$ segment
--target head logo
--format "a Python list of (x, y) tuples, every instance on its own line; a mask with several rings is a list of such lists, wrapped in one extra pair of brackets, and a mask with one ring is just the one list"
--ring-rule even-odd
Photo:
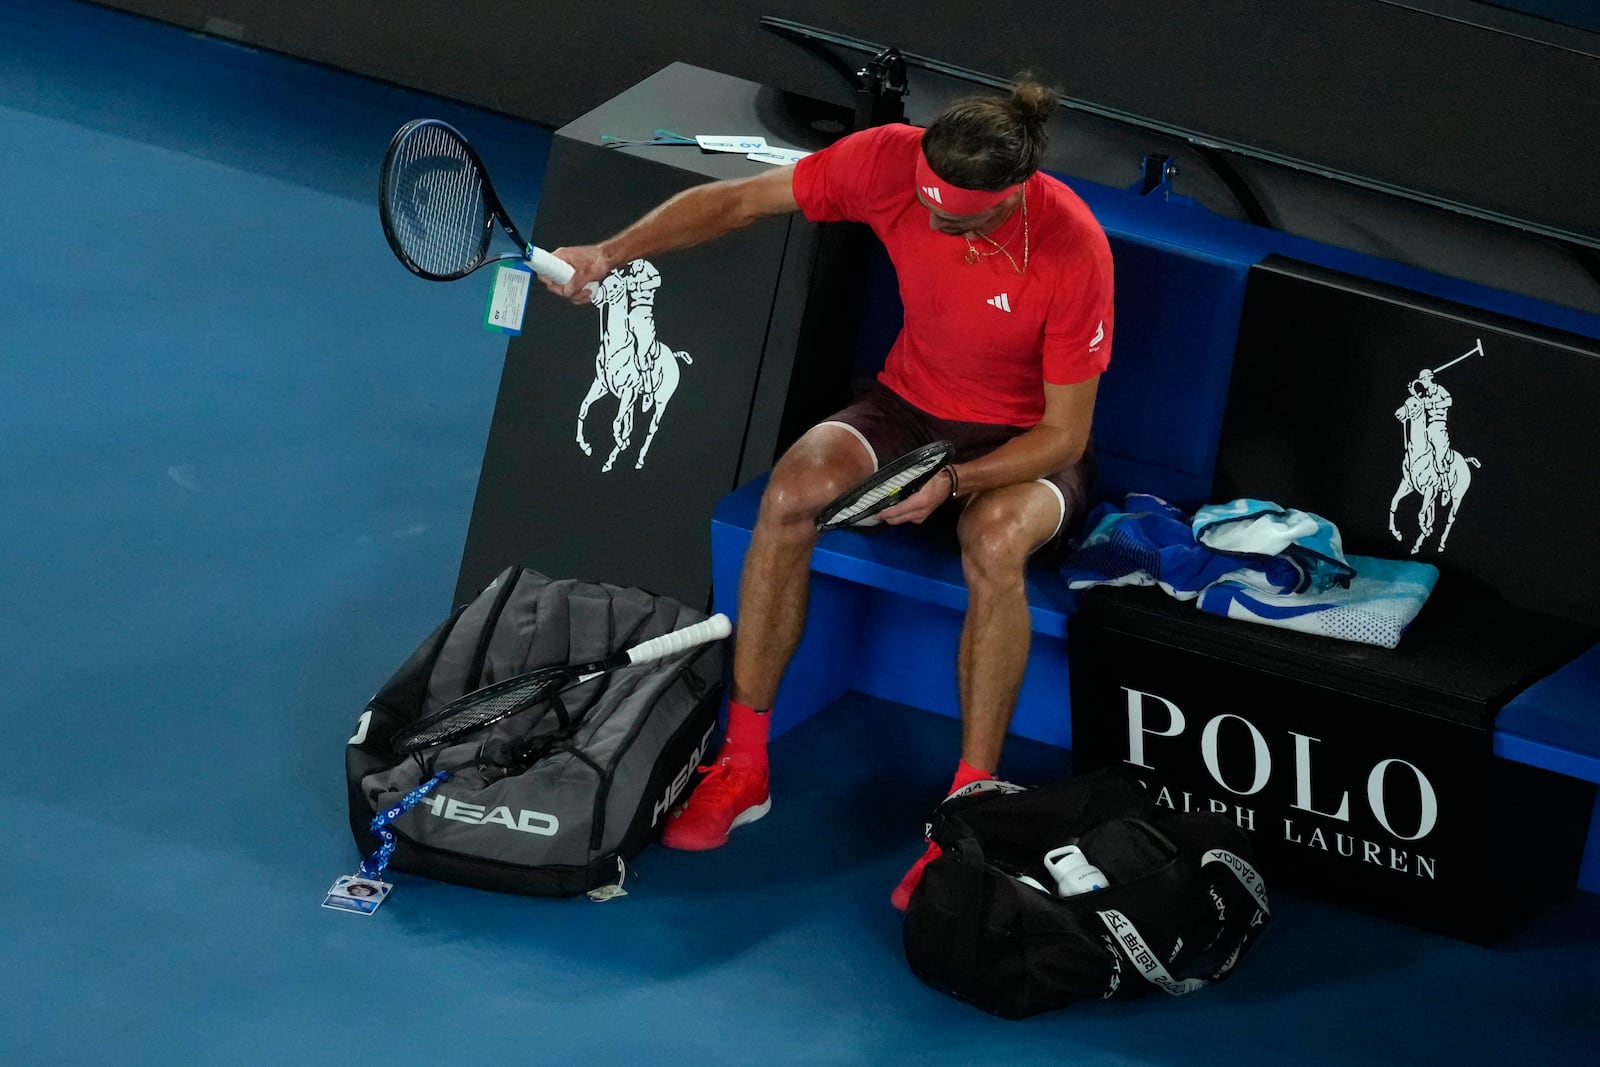
[(704, 735), (691, 753), (686, 763), (671, 782), (663, 795), (654, 806), (652, 811), (651, 826), (655, 827), (662, 815), (670, 811), (674, 803), (683, 792), (704, 755), (717, 725), (714, 721), (708, 727)]
[(634, 466), (642, 470), (652, 441), (680, 381), (679, 363), (693, 363), (688, 353), (672, 350), (657, 340), (653, 315), (654, 300), (662, 277), (648, 260), (638, 259), (610, 273), (591, 289), (591, 299), (600, 311), (601, 338), (595, 361), (596, 377), (579, 408), (576, 442), (585, 455), (592, 455), (592, 449), (584, 434), (584, 423), (593, 403), (608, 393), (618, 400), (618, 411), (612, 422), (613, 446), (601, 470), (608, 473), (631, 441), (636, 410), (654, 413)]
[(489, 809), (482, 805), (470, 804), (435, 793), (422, 801), (423, 806), (433, 815), (443, 819), (475, 825), (497, 825), (506, 829), (543, 836), (554, 836), (559, 831), (559, 819), (555, 814), (523, 809), (513, 813), (508, 806), (499, 806)]
[(1486, 355), (1480, 339), (1470, 351), (1436, 368), (1422, 370), (1408, 385), (1405, 402), (1393, 414), (1402, 425), (1403, 454), (1401, 479), (1388, 508), (1389, 529), (1396, 541), (1405, 539), (1395, 520), (1400, 502), (1413, 493), (1423, 498), (1417, 516), (1418, 532), (1409, 552), (1415, 556), (1433, 532), (1438, 505), (1448, 504), (1448, 514), (1435, 551), (1443, 552), (1463, 499), (1472, 481), (1472, 468), (1482, 467), (1477, 457), (1465, 457), (1451, 447), (1448, 420), (1453, 399), (1435, 375), (1471, 357)]

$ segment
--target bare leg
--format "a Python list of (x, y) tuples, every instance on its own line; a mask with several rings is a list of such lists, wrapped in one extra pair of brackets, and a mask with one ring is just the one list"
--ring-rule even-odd
[[(1031, 630), (1024, 577), (1027, 557), (1053, 534), (1061, 517), (1059, 497), (1040, 483), (1029, 483), (978, 494), (964, 510), (957, 527), (969, 597), (958, 653), (958, 681), (962, 718), (962, 761), (977, 770), (995, 774), (1026, 666)], [(922, 856), (909, 869), (891, 894), (892, 905), (905, 911), (927, 865), (942, 854), (939, 844), (930, 841)], [(961, 784), (967, 769), (962, 768), (952, 786)]]
[(1024, 577), (1028, 555), (1052, 536), (1060, 517), (1059, 499), (1050, 489), (1038, 483), (1028, 483), (980, 494), (967, 508), (959, 523), (963, 568), (969, 591), (969, 604), (962, 631), (958, 657), (958, 683), (962, 714), (962, 758), (973, 767), (995, 772), (1026, 668), (1031, 632)]
[(770, 708), (785, 670), (799, 642), (805, 622), (810, 554), (818, 538), (813, 519), (821, 507), (873, 471), (871, 456), (855, 436), (837, 426), (815, 426), (786, 452), (775, 468), (763, 498), (743, 567), (731, 698), (752, 708)]
[(728, 709), (726, 740), (687, 802), (669, 815), (660, 839), (666, 847), (689, 850), (714, 849), (726, 844), (730, 831), (766, 816), (771, 806), (766, 747), (771, 716), (759, 713), (771, 708), (781, 679), (803, 631), (811, 551), (818, 539), (813, 518), (823, 505), (872, 470), (870, 454), (849, 431), (838, 427), (816, 426), (787, 451), (776, 466), (762, 500), (743, 567), (731, 702), (748, 706)]

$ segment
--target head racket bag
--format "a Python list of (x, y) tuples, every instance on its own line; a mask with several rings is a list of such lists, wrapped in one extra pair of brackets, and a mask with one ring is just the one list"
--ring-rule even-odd
[[(1187, 994), (1227, 977), (1269, 921), (1268, 901), (1244, 832), (1224, 816), (1176, 812), (1156, 805), (1125, 768), (1109, 768), (1076, 776), (1061, 784), (1013, 793), (977, 793), (948, 801), (935, 814), (930, 832), (943, 854), (928, 866), (908, 905), (903, 930), (904, 951), (912, 971), (928, 985), (996, 1015), (1016, 1019), (1067, 1006), (1076, 1000), (1138, 997), (1158, 989), (1173, 995)], [(1068, 845), (1076, 845), (1097, 876), (1067, 887), (1104, 886), (1065, 895), (1043, 858)]]
[(614, 895), (630, 861), (655, 834), (668, 810), (691, 781), (716, 726), (726, 661), (725, 642), (707, 643), (650, 663), (638, 663), (577, 683), (550, 700), (448, 743), (401, 757), (391, 744), (397, 732), (473, 690), (543, 667), (593, 661), (704, 619), (704, 615), (665, 597), (596, 582), (552, 579), (529, 569), (512, 567), (436, 629), (365, 706), (345, 751), (350, 825), (364, 857), (380, 846), (371, 820), (440, 770), (450, 772), (446, 780), (389, 826), (398, 840), (388, 868), (496, 891), (545, 896)]

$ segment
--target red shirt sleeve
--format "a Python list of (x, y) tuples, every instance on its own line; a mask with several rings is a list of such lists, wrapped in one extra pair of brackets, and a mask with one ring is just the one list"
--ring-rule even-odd
[(1083, 382), (1105, 371), (1110, 361), (1114, 323), (1114, 274), (1111, 252), (1103, 234), (1096, 226), (1091, 235), (1083, 258), (1074, 270), (1066, 271), (1056, 291), (1046, 322), (1043, 350), (1043, 376), (1046, 383), (1062, 385)]
[(923, 131), (919, 127), (897, 124), (875, 127), (847, 135), (829, 147), (802, 158), (797, 162), (792, 184), (795, 198), (806, 218), (814, 222), (849, 221), (870, 223), (891, 193), (914, 187), (915, 154)]

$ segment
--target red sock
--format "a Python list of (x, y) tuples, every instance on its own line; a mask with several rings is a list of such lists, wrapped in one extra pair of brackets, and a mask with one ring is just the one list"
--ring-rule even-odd
[(720, 755), (734, 757), (736, 761), (744, 764), (765, 766), (770, 719), (770, 712), (765, 709), (758, 710), (730, 699), (728, 706), (727, 733)]
[(949, 793), (954, 793), (972, 782), (996, 778), (993, 773), (972, 766), (963, 759), (958, 763), (958, 768)]
[[(900, 911), (906, 910), (911, 896), (919, 883), (927, 865), (942, 855), (942, 848), (935, 842), (929, 841), (924, 853), (906, 873), (891, 895), (891, 904)], [(963, 759), (959, 762), (957, 771), (950, 789), (951, 794), (973, 782), (995, 778), (994, 774), (972, 766)]]

